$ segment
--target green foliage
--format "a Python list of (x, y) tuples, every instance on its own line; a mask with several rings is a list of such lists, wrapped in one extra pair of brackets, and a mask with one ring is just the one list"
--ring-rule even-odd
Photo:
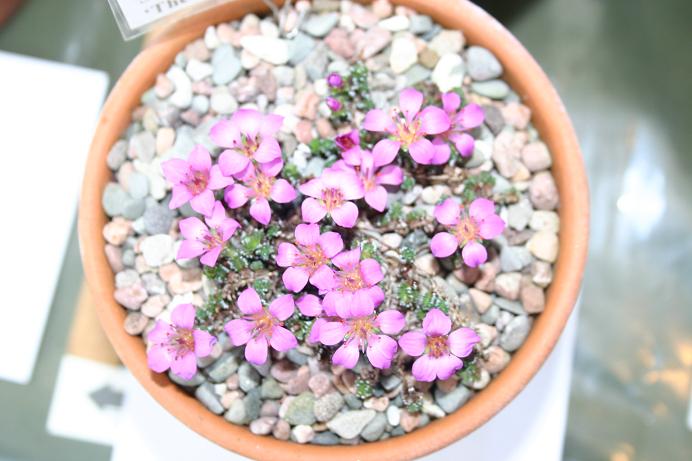
[(401, 189), (404, 191), (408, 191), (412, 189), (415, 185), (415, 181), (413, 177), (407, 176), (406, 176), (403, 181), (401, 185)]
[(409, 310), (414, 311), (418, 319), (422, 320), (430, 309), (437, 308), (441, 310), (445, 313), (449, 313), (449, 307), (445, 299), (436, 293), (420, 290), (414, 283), (404, 282), (399, 285), (396, 293), (398, 298), (398, 303), (399, 307)]
[(426, 214), (426, 212), (422, 209), (416, 208), (406, 214), (405, 219), (406, 222), (413, 222), (418, 221), (424, 218)]
[(469, 386), (480, 379), (480, 369), (478, 365), (475, 355), (472, 360), (464, 360), (464, 365), (461, 370), (457, 371), (457, 375), (460, 379), (463, 384)]
[(284, 167), (282, 171), (282, 175), (290, 181), (294, 183), (299, 183), (302, 178), (297, 166), (293, 163), (287, 162)]
[(336, 144), (333, 139), (319, 138), (314, 138), (308, 145), (313, 156), (318, 156), (323, 158), (328, 159), (339, 156), (339, 150)]
[(461, 197), (464, 203), (468, 204), (478, 197), (483, 197), (487, 198), (491, 196), (493, 188), (495, 184), (495, 178), (488, 172), (482, 172), (468, 178), (463, 182), (464, 188)]
[(376, 225), (380, 226), (384, 226), (400, 220), (403, 216), (403, 205), (399, 202), (393, 202), (385, 214), (379, 216), (376, 221)]
[(371, 383), (367, 380), (360, 377), (356, 379), (355, 383), (356, 393), (355, 391), (356, 396), (364, 400), (367, 399), (373, 395), (373, 388)]
[(217, 291), (209, 296), (204, 305), (196, 309), (196, 317), (200, 328), (207, 330), (211, 330), (211, 320), (218, 314), (220, 310), (224, 310), (229, 308), (229, 304), (227, 300), (224, 299), (220, 292)]
[(401, 257), (406, 264), (413, 264), (416, 254), (415, 249), (407, 245), (405, 245), (401, 247), (400, 253)]
[(314, 322), (314, 318), (303, 316), (300, 312), (296, 310), (290, 318), (286, 320), (285, 327), (294, 333), (298, 341), (304, 341), (308, 336)]
[(360, 246), (361, 250), (361, 258), (364, 259), (371, 258), (375, 258), (378, 256), (376, 248), (372, 241), (363, 241)]
[(272, 281), (267, 278), (257, 278), (253, 283), (253, 287), (262, 298), (268, 293), (269, 293), (272, 287)]
[(348, 75), (343, 78), (343, 85), (339, 88), (330, 88), (330, 95), (340, 101), (342, 105), (342, 109), (331, 114), (330, 119), (336, 124), (351, 122), (355, 111), (366, 112), (374, 107), (371, 97), (368, 81), (368, 76), (369, 72), (366, 66), (362, 63), (355, 63), (352, 66)]
[(406, 410), (410, 413), (418, 413), (422, 411), (423, 404), (423, 400), (422, 399), (418, 399), (414, 401), (413, 401), (408, 404)]

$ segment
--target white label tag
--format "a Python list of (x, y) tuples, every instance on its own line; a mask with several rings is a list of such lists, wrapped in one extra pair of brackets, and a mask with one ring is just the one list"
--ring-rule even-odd
[(108, 0), (124, 38), (129, 39), (146, 32), (150, 26), (172, 14), (186, 8), (209, 2), (211, 0)]

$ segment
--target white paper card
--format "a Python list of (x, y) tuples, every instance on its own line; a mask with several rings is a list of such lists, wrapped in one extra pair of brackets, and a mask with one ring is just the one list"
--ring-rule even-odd
[[(576, 328), (576, 309), (560, 340), (543, 367), (519, 396), (489, 422), (466, 438), (424, 458), (427, 461), (457, 461), (461, 459), (480, 461), (561, 461), (567, 413)], [(110, 461), (129, 461), (133, 459), (146, 459), (150, 461), (166, 461), (172, 459), (222, 459), (232, 461), (244, 461), (249, 459), (223, 449), (189, 429), (157, 404), (134, 379), (130, 378), (126, 390), (126, 396)]]
[(131, 39), (145, 32), (151, 26), (155, 23), (164, 19), (169, 16), (182, 10), (193, 6), (197, 7), (206, 3), (208, 4), (216, 0), (108, 0), (122, 34), (125, 39)]
[(2, 180), (0, 184), (0, 194), (3, 198), (3, 224), (0, 228), (0, 241), (4, 242), (3, 257), (7, 269), (0, 280), (3, 299), (0, 305), (0, 315), (5, 326), (0, 337), (0, 379), (26, 384), (31, 378), (74, 218), (86, 155), (108, 85), (107, 73), (0, 51), (0, 69), (2, 74), (0, 88), (0, 151), (3, 155)]

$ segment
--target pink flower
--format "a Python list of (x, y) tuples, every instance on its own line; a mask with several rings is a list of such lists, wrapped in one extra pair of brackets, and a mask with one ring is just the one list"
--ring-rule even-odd
[(219, 158), (219, 165), (223, 173), (228, 176), (233, 175), (237, 177), (246, 173), (247, 167), (251, 165), (253, 160), (272, 170), (274, 177), (283, 167), (280, 145), (274, 137), (283, 123), (283, 117), (273, 114), (265, 115), (255, 110), (249, 109), (239, 109), (232, 116), (230, 120), (221, 120), (214, 125), (210, 132), (210, 137), (214, 143), (227, 149), (222, 152)]
[(355, 165), (356, 169), (348, 165), (346, 160), (335, 162), (331, 169), (356, 172), (363, 186), (365, 201), (374, 209), (382, 213), (386, 207), (388, 194), (385, 185), (399, 186), (403, 181), (403, 170), (395, 165), (389, 165), (399, 151), (390, 151), (381, 141), (373, 147), (373, 152), (361, 149), (349, 156), (350, 164)]
[(158, 373), (163, 372), (170, 368), (172, 373), (186, 380), (190, 379), (195, 375), (197, 368), (196, 357), (208, 357), (217, 339), (206, 331), (193, 328), (195, 320), (195, 308), (190, 304), (180, 304), (173, 311), (171, 315), (172, 325), (159, 319), (146, 337), (151, 346), (148, 350), (147, 357), (149, 368)]
[(376, 315), (374, 313), (374, 306), (370, 303), (360, 303), (354, 300), (349, 316), (339, 321), (328, 321), (321, 324), (319, 328), (319, 342), (331, 346), (344, 342), (335, 352), (332, 357), (332, 363), (352, 369), (356, 365), (361, 351), (365, 352), (368, 359), (373, 366), (380, 369), (389, 368), (397, 349), (397, 342), (388, 335), (398, 334), (403, 328), (405, 324), (405, 318), (401, 312), (394, 310), (386, 310)]
[(326, 103), (330, 110), (334, 111), (335, 112), (339, 111), (342, 107), (342, 103), (336, 98), (330, 96), (326, 98)]
[(205, 216), (211, 215), (215, 200), (213, 191), (223, 188), (233, 183), (233, 179), (223, 175), (218, 165), (212, 166), (210, 153), (201, 145), (196, 145), (190, 154), (187, 161), (180, 159), (171, 159), (161, 164), (166, 179), (172, 184), (172, 197), (169, 203), (169, 209), (175, 209), (189, 201), (193, 210)]
[(482, 107), (474, 103), (468, 104), (459, 110), (461, 103), (461, 97), (456, 93), (450, 92), (442, 94), (443, 107), (451, 122), (449, 130), (437, 136), (433, 141), (439, 143), (447, 141), (453, 142), (457, 150), (462, 157), (468, 157), (473, 153), (474, 143), (474, 138), (466, 132), (481, 125), (484, 119), (484, 113)]
[(430, 246), (432, 254), (439, 258), (446, 257), (455, 252), (458, 247), (462, 247), (462, 256), (465, 263), (471, 267), (476, 267), (487, 260), (487, 252), (485, 248), (480, 242), (484, 239), (493, 239), (502, 233), (505, 227), (505, 223), (495, 212), (494, 202), (484, 198), (476, 198), (469, 207), (468, 214), (453, 198), (449, 198), (435, 208), (434, 215), (438, 222), (446, 226), (450, 232), (440, 232), (432, 238)]
[(181, 220), (179, 224), (180, 230), (185, 239), (180, 246), (177, 255), (177, 259), (187, 259), (203, 255), (200, 259), (201, 263), (208, 266), (214, 266), (226, 242), (240, 226), (238, 222), (226, 216), (225, 209), (220, 201), (216, 201), (211, 216), (205, 218), (205, 223), (196, 217), (192, 217)]
[(303, 201), (301, 209), (303, 220), (309, 223), (317, 223), (329, 214), (337, 225), (348, 228), (353, 227), (358, 217), (358, 208), (351, 200), (362, 198), (364, 194), (363, 188), (357, 176), (352, 173), (328, 169), (323, 171), (322, 175), (303, 184), (299, 188), (302, 194), (309, 196)]
[(333, 88), (341, 88), (343, 85), (343, 79), (340, 74), (336, 73), (337, 72), (333, 72), (328, 75), (327, 80), (328, 85)]
[(305, 287), (308, 281), (323, 292), (333, 287), (335, 280), (334, 272), (328, 265), (331, 258), (338, 254), (343, 248), (343, 242), (341, 236), (335, 232), (327, 232), (320, 235), (319, 224), (299, 224), (295, 230), (296, 245), (286, 242), (279, 243), (276, 259), (277, 266), (289, 268), (283, 273), (282, 279), (287, 289), (297, 293)]
[(440, 309), (433, 308), (426, 315), (423, 321), (423, 330), (410, 331), (402, 335), (399, 341), (399, 345), (404, 352), (411, 356), (420, 358), (415, 360), (412, 369), (413, 376), (419, 381), (431, 382), (437, 379), (444, 380), (448, 379), (463, 366), (462, 358), (469, 356), (473, 350), (474, 345), (479, 342), (480, 338), (475, 331), (469, 328), (460, 328), (450, 333), (452, 322)]
[(421, 164), (442, 164), (449, 158), (449, 146), (445, 143), (434, 143), (427, 139), (425, 135), (437, 135), (449, 130), (450, 122), (448, 115), (440, 108), (429, 106), (420, 111), (424, 99), (423, 94), (412, 88), (406, 88), (399, 94), (399, 108), (393, 108), (391, 115), (380, 109), (369, 110), (363, 122), (363, 128), (369, 131), (389, 133), (393, 140), (385, 140), (397, 149), (403, 148), (408, 150), (414, 160)]
[(251, 200), (250, 214), (255, 220), (264, 225), (268, 225), (272, 214), (269, 199), (279, 203), (288, 203), (294, 200), (297, 194), (292, 185), (285, 179), (274, 177), (279, 173), (273, 166), (265, 164), (257, 168), (250, 166), (245, 170), (245, 175), (240, 179), (244, 184), (234, 183), (225, 189), (224, 198), (227, 205), (233, 209), (241, 207)]
[(245, 358), (252, 364), (261, 365), (267, 361), (269, 345), (277, 351), (287, 351), (297, 346), (297, 340), (291, 332), (282, 326), (284, 321), (293, 314), (295, 306), (291, 295), (284, 295), (277, 298), (266, 308), (263, 307), (259, 296), (255, 290), (251, 287), (244, 290), (239, 296), (237, 302), (238, 308), (244, 314), (244, 318), (231, 320), (225, 325), (225, 329), (233, 345), (238, 346), (245, 344)]
[(359, 306), (363, 308), (373, 308), (379, 305), (384, 299), (384, 291), (377, 285), (384, 277), (379, 263), (370, 257), (361, 261), (361, 250), (357, 248), (353, 250), (343, 252), (333, 257), (332, 261), (340, 270), (336, 272), (333, 286), (324, 296), (323, 303), (324, 309), (335, 313), (342, 318), (349, 318), (355, 316), (352, 310)]
[(340, 150), (343, 158), (349, 165), (358, 165), (360, 162), (360, 140), (359, 131), (354, 129), (347, 133), (340, 135), (335, 138), (335, 143)]

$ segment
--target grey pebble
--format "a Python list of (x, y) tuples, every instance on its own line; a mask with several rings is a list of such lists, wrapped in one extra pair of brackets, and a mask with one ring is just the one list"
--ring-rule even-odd
[(471, 90), (479, 95), (498, 100), (504, 99), (508, 96), (510, 89), (506, 82), (500, 80), (488, 80), (490, 81), (478, 82), (474, 82), (471, 86)]
[(212, 61), (213, 70), (212, 75), (212, 80), (215, 85), (224, 85), (234, 80), (242, 70), (241, 62), (232, 46), (228, 44), (223, 44), (214, 50)]
[(236, 356), (231, 353), (223, 353), (206, 371), (207, 374), (212, 381), (219, 383), (224, 381), (232, 374), (238, 370), (239, 364)]
[(147, 163), (151, 162), (156, 153), (156, 140), (152, 133), (148, 131), (143, 131), (136, 134), (130, 139), (129, 146), (129, 158), (137, 158)]
[(462, 405), (472, 396), (473, 392), (464, 386), (460, 384), (458, 387), (447, 393), (442, 392), (437, 388), (434, 393), (435, 401), (447, 414), (451, 413), (457, 410)]
[(364, 427), (361, 433), (361, 437), (367, 441), (370, 442), (377, 440), (381, 437), (385, 430), (387, 422), (387, 419), (384, 413), (377, 413), (374, 419)]
[(362, 400), (360, 398), (353, 394), (346, 394), (344, 397), (345, 402), (349, 408), (354, 409), (358, 409), (362, 408), (363, 404)]
[(393, 375), (383, 376), (380, 379), (380, 383), (386, 391), (392, 391), (402, 382), (402, 378), (398, 375), (392, 374)]
[(484, 122), (488, 127), (493, 134), (496, 135), (500, 133), (505, 126), (505, 122), (501, 112), (497, 107), (490, 105), (484, 105), (483, 108), (485, 117)]
[(501, 268), (503, 272), (512, 272), (521, 271), (523, 268), (531, 263), (533, 259), (529, 250), (523, 246), (504, 246), (501, 251), (500, 258)]
[[(292, 65), (297, 65), (304, 61), (316, 46), (316, 41), (309, 36), (303, 33), (298, 33), (289, 43), (289, 51), (290, 55), (289, 62)], [(325, 61), (325, 67), (326, 65), (326, 50), (324, 51)]]
[(279, 399), (283, 397), (284, 393), (283, 389), (279, 385), (277, 381), (272, 378), (268, 378), (263, 380), (260, 390), (260, 394), (262, 398), (267, 399)]
[(111, 217), (122, 215), (126, 203), (130, 198), (127, 193), (118, 183), (111, 182), (106, 185), (102, 198), (102, 205), (107, 215)]
[(147, 234), (151, 235), (168, 233), (175, 216), (175, 213), (166, 206), (161, 204), (156, 204), (147, 207), (143, 215), (143, 221), (145, 230)]
[(130, 220), (135, 220), (142, 216), (145, 210), (145, 201), (141, 198), (133, 198), (128, 196), (123, 204), (122, 216)]
[(376, 411), (371, 409), (367, 409), (365, 410), (355, 410), (341, 413), (326, 424), (328, 428), (342, 438), (347, 439), (352, 439), (358, 436), (361, 432), (376, 416)]
[(415, 14), (410, 17), (410, 24), (409, 28), (410, 32), (418, 35), (426, 33), (433, 29), (433, 22), (431, 16)]
[(334, 417), (344, 405), (344, 399), (339, 392), (331, 392), (317, 399), (314, 404), (314, 414), (317, 421), (324, 422), (328, 421)]
[(262, 402), (259, 389), (256, 388), (249, 391), (245, 397), (243, 398), (243, 402), (247, 416), (251, 421), (258, 418), (260, 414)]
[(309, 34), (317, 38), (321, 38), (327, 35), (332, 28), (336, 25), (339, 20), (340, 13), (333, 12), (321, 14), (313, 15), (303, 24), (302, 29)]
[(505, 327), (499, 339), (499, 345), (508, 352), (512, 352), (518, 349), (524, 342), (531, 328), (532, 322), (531, 318), (525, 315), (520, 315), (513, 318)]
[(337, 435), (330, 431), (326, 431), (322, 432), (318, 432), (311, 441), (310, 443), (317, 445), (329, 446), (338, 444), (340, 440)]
[(244, 391), (247, 392), (259, 386), (261, 378), (258, 372), (253, 368), (251, 364), (247, 362), (243, 362), (238, 369), (239, 383), (240, 388)]
[(502, 66), (494, 55), (488, 49), (478, 46), (470, 46), (466, 53), (467, 70), (472, 79), (476, 81), (483, 81), (497, 78), (501, 76), (503, 71)]
[(197, 372), (193, 377), (188, 380), (186, 380), (171, 372), (169, 372), (168, 375), (171, 380), (177, 384), (186, 387), (195, 387), (200, 385), (205, 382), (205, 377), (201, 373)]
[(127, 184), (129, 195), (135, 199), (143, 199), (148, 196), (149, 190), (149, 182), (147, 177), (143, 174), (139, 172), (135, 171), (130, 174), (127, 180)]
[(500, 296), (498, 296), (494, 299), (494, 303), (501, 309), (509, 312), (513, 314), (517, 315), (526, 314), (522, 306), (519, 302), (509, 300)]
[(125, 161), (127, 157), (128, 144), (126, 140), (121, 139), (116, 142), (112, 147), (108, 154), (107, 159), (107, 164), (110, 169), (115, 171), (119, 169)]
[(289, 404), (284, 418), (290, 425), (298, 425), (302, 424), (306, 425), (310, 425), (314, 423), (316, 418), (315, 417), (314, 410), (315, 398), (313, 394), (309, 392), (305, 392), (294, 398)]
[(215, 414), (221, 414), (225, 411), (219, 399), (215, 393), (213, 385), (209, 383), (205, 382), (196, 389), (195, 393), (195, 397), (210, 411)]
[(231, 404), (229, 408), (224, 415), (224, 418), (228, 421), (235, 424), (247, 424), (250, 420), (247, 415), (243, 401), (240, 399), (235, 399)]

